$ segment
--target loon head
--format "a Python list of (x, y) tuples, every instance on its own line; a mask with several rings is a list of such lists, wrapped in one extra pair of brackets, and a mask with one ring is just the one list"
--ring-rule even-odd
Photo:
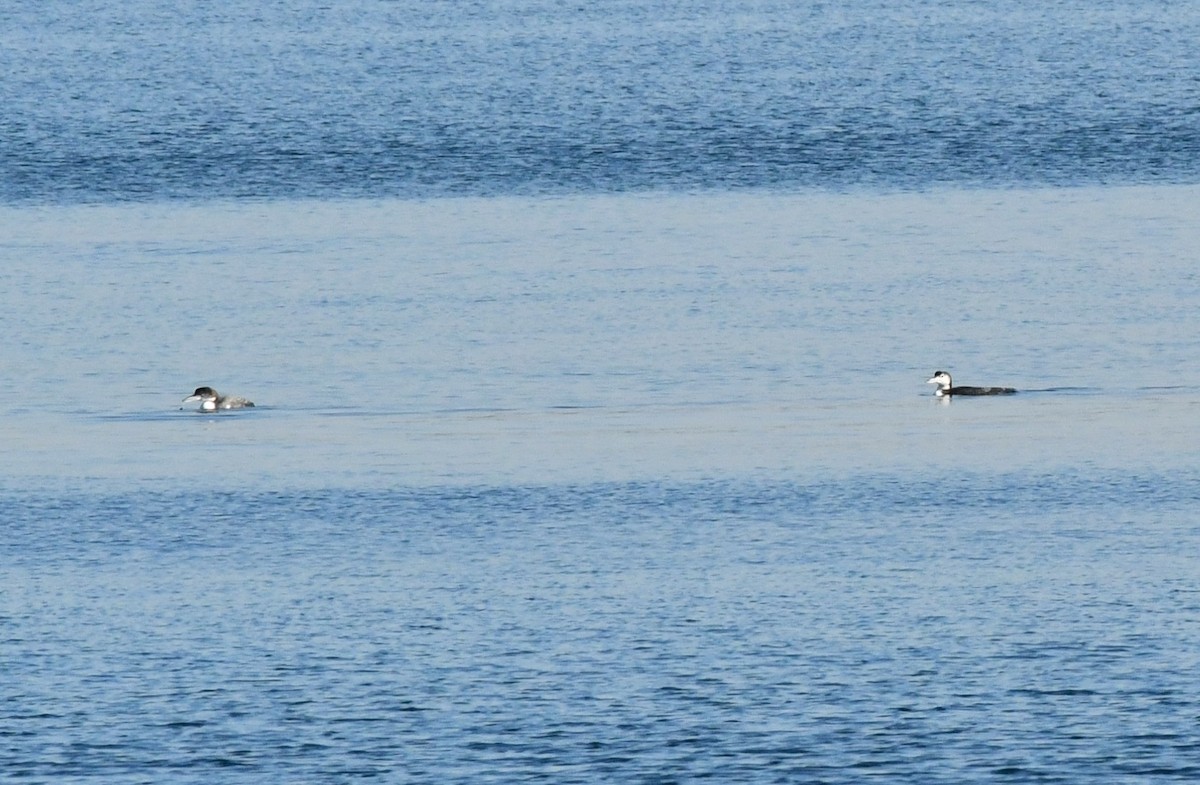
[(201, 401), (201, 410), (215, 410), (217, 402), (218, 396), (217, 392), (211, 387), (204, 386), (196, 388), (193, 394), (183, 399), (184, 403), (195, 401)]
[(938, 385), (935, 395), (940, 396), (946, 395), (952, 386), (952, 380), (950, 374), (940, 370), (935, 372), (932, 376), (926, 383)]

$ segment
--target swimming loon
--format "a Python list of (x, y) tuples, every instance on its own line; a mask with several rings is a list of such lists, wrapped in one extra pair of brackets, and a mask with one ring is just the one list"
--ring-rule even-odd
[(953, 386), (950, 374), (944, 371), (939, 370), (926, 382), (938, 385), (934, 395), (939, 397), (959, 395), (968, 396), (1004, 395), (1017, 393), (1017, 389), (1006, 387), (989, 387)]
[(213, 388), (205, 386), (196, 388), (193, 394), (182, 400), (185, 403), (197, 400), (201, 401), (200, 411), (214, 411), (220, 409), (237, 409), (254, 407), (254, 403), (244, 398), (236, 396), (220, 396)]

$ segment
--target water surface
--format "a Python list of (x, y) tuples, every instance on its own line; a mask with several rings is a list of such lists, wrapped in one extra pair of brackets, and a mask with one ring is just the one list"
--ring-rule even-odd
[(1030, 5), (1022, 2), (712, 2), (652, 3), (634, 0), (585, 5), (539, 0), (457, 3), (401, 1), (164, 3), (154, 1), (73, 3), (14, 0), (0, 10), (0, 103), (9, 108), (0, 137), (0, 200), (25, 202), (238, 197), (362, 197), (568, 193), (671, 189), (921, 188), (937, 185), (1197, 182), (1200, 12), (1191, 5), (1127, 0)]
[[(1200, 334), (1197, 9), (1132, 0), (1030, 6), (1019, 3), (545, 2), (15, 2), (0, 10), (0, 571), (0, 766), (10, 782), (746, 782), (853, 783), (1196, 782), (1200, 380), (1195, 335)], [(924, 380), (940, 367), (964, 384), (1017, 386), (1016, 397), (936, 402)], [(256, 400), (255, 409), (208, 416), (180, 406), (200, 384)]]
[[(14, 781), (557, 781), (861, 782), (1192, 781), (1197, 773), (1197, 421), (1200, 387), (1191, 359), (1197, 325), (1195, 188), (934, 191), (926, 194), (683, 195), (6, 208), (0, 215), (4, 360), (0, 466), (0, 608), (4, 769)], [(1014, 397), (936, 402), (922, 381), (941, 366), (962, 382), (1022, 387)], [(180, 400), (200, 383), (254, 398), (256, 409), (211, 416), (181, 409)]]

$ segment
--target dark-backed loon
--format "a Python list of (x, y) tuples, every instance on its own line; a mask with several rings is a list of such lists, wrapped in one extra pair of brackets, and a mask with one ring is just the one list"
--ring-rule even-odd
[(959, 395), (968, 396), (1004, 395), (1017, 393), (1017, 389), (1006, 387), (991, 387), (953, 386), (952, 379), (949, 373), (939, 370), (934, 373), (926, 383), (937, 384), (935, 395), (939, 397)]
[(201, 401), (200, 411), (214, 411), (220, 409), (237, 409), (254, 407), (254, 403), (244, 398), (237, 396), (220, 396), (213, 388), (205, 386), (196, 388), (193, 394), (184, 399), (183, 402)]

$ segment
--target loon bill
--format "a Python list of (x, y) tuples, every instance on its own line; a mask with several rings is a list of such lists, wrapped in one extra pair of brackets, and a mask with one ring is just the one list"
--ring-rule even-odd
[(940, 370), (935, 372), (931, 378), (927, 380), (927, 383), (938, 385), (934, 396), (941, 397), (947, 397), (956, 395), (971, 396), (1007, 395), (1017, 393), (1016, 389), (1008, 387), (990, 387), (954, 386), (950, 374)]
[(200, 411), (214, 411), (222, 409), (237, 409), (254, 407), (254, 403), (242, 397), (236, 396), (221, 396), (211, 387), (204, 386), (196, 388), (193, 394), (183, 399), (184, 403), (201, 400)]

